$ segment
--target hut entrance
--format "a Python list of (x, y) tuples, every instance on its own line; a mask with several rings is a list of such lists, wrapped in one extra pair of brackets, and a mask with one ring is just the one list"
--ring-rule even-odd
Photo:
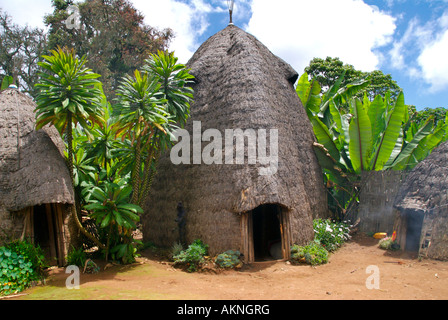
[(289, 233), (285, 231), (287, 224), (287, 212), (280, 205), (274, 204), (264, 204), (251, 211), (244, 214), (242, 218), (243, 246), (243, 251), (247, 263), (262, 261), (289, 259), (289, 237)]
[(406, 235), (405, 250), (411, 252), (418, 252), (420, 248), (420, 241), (422, 230), (424, 214), (413, 213), (409, 214), (409, 212), (406, 216)]
[(35, 244), (40, 246), (44, 252), (47, 262), (51, 265), (63, 265), (64, 261), (64, 254), (62, 230), (62, 211), (59, 205), (47, 204), (32, 207), (28, 212), (27, 218), (29, 222), (29, 227), (27, 231), (29, 237), (33, 240)]

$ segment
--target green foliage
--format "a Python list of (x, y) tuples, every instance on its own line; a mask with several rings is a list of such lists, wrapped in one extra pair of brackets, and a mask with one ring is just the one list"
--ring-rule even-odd
[(7, 295), (17, 293), (27, 288), (35, 281), (41, 280), (45, 277), (44, 270), (47, 266), (43, 253), (40, 247), (34, 247), (29, 241), (14, 241), (0, 248), (0, 295)]
[(91, 211), (90, 216), (95, 219), (99, 227), (107, 231), (107, 242), (105, 252), (106, 260), (110, 252), (113, 259), (121, 260), (124, 264), (134, 262), (136, 253), (135, 242), (132, 236), (132, 230), (136, 228), (136, 224), (140, 219), (139, 214), (144, 212), (139, 206), (129, 203), (129, 199), (132, 189), (130, 186), (125, 186), (110, 182), (106, 180), (99, 186), (92, 188), (91, 197), (88, 204), (84, 208)]
[(46, 47), (47, 41), (46, 32), (39, 28), (32, 28), (28, 25), (24, 25), (14, 24), (9, 14), (0, 8), (0, 80), (2, 83), (2, 90), (7, 88), (11, 84), (15, 84), (21, 91), (31, 95), (32, 97), (36, 97), (36, 91), (34, 87), (38, 80), (38, 72), (40, 71), (37, 62), (41, 60), (41, 55), (46, 53)]
[(45, 270), (49, 265), (45, 258), (43, 250), (41, 249), (39, 245), (35, 245), (29, 240), (14, 240), (5, 245), (6, 248), (23, 256), (27, 261), (31, 262), (31, 266), (38, 276), (42, 278), (45, 276)]
[(101, 99), (102, 93), (100, 89), (101, 84), (97, 79), (100, 75), (94, 73), (85, 66), (87, 60), (85, 56), (80, 59), (77, 58), (74, 50), (64, 49), (58, 48), (58, 50), (51, 50), (52, 56), (42, 56), (45, 60), (38, 65), (44, 69), (40, 74), (40, 80), (36, 87), (40, 90), (36, 100), (37, 105), (36, 110), (36, 129), (40, 129), (45, 125), (49, 123), (53, 124), (59, 131), (62, 136), (69, 123), (80, 123), (83, 128), (87, 129), (92, 126), (86, 121), (94, 122), (99, 121), (97, 111), (101, 104)]
[(343, 74), (344, 76), (340, 86), (343, 87), (359, 79), (369, 77), (369, 84), (358, 93), (354, 95), (359, 98), (362, 99), (365, 93), (372, 100), (378, 95), (385, 96), (387, 92), (391, 92), (392, 99), (395, 100), (401, 90), (397, 83), (392, 78), (390, 74), (386, 75), (381, 71), (377, 70), (370, 72), (364, 72), (357, 70), (351, 65), (345, 64), (338, 58), (327, 57), (326, 59), (316, 58), (312, 59), (309, 65), (305, 68), (305, 72), (312, 78), (317, 80), (321, 86), (327, 90), (335, 85), (342, 77)]
[(173, 244), (171, 248), (170, 257), (172, 259), (174, 259), (174, 257), (179, 255), (183, 250), (183, 245), (179, 242), (177, 242)]
[(83, 268), (84, 267), (87, 260), (87, 256), (85, 252), (82, 247), (76, 249), (76, 248), (72, 246), (72, 248), (68, 253), (66, 259), (67, 265), (75, 265), (81, 268)]
[(193, 242), (187, 249), (182, 251), (177, 255), (173, 257), (175, 266), (176, 265), (186, 266), (188, 272), (194, 272), (198, 270), (205, 261), (204, 255), (206, 257), (208, 250), (208, 245), (204, 244), (202, 241), (198, 239)]
[(4, 76), (4, 77), (1, 83), (1, 87), (0, 90), (4, 90), (8, 88), (9, 88), (10, 85), (14, 84), (14, 80), (12, 76)]
[(399, 250), (400, 246), (394, 241), (393, 242), (392, 237), (388, 237), (381, 239), (379, 242), (379, 248), (380, 248), (384, 250), (389, 250), (394, 251)]
[(349, 234), (350, 226), (347, 222), (339, 222), (330, 220), (316, 219), (313, 222), (314, 234), (315, 232), (314, 240), (305, 246), (293, 245), (291, 248), (291, 262), (296, 263), (306, 263), (312, 265), (318, 265), (328, 263), (329, 254), (335, 251), (343, 245), (343, 243), (351, 238)]
[(414, 121), (416, 122), (417, 126), (419, 126), (426, 122), (429, 118), (434, 118), (435, 124), (436, 125), (440, 122), (445, 122), (445, 120), (448, 114), (448, 110), (445, 108), (440, 107), (438, 108), (424, 108), (423, 110), (416, 112), (418, 111), (413, 110)]
[(296, 264), (303, 263), (309, 264), (313, 266), (327, 263), (329, 254), (328, 251), (319, 243), (314, 241), (305, 246), (292, 245), (291, 250), (291, 262)]
[(350, 239), (349, 233), (350, 229), (349, 223), (333, 221), (328, 219), (327, 220), (319, 219), (315, 219), (313, 222), (313, 227), (315, 234), (315, 241), (319, 242), (327, 251), (332, 252), (336, 251), (346, 241)]
[(190, 105), (193, 96), (190, 86), (193, 78), (183, 64), (177, 64), (178, 59), (173, 54), (159, 51), (157, 55), (153, 55), (147, 60), (142, 72), (136, 70), (133, 76), (128, 76), (124, 78), (117, 90), (117, 103), (113, 107), (113, 115), (117, 120), (114, 126), (116, 136), (122, 137), (122, 141), (128, 140), (131, 152), (127, 158), (133, 160), (125, 165), (131, 165), (131, 182), (133, 189), (131, 202), (135, 204), (142, 204), (149, 191), (155, 171), (156, 163), (160, 154), (165, 150), (171, 147), (175, 140), (172, 132), (184, 124), (189, 115)]
[[(173, 36), (171, 29), (160, 30), (145, 24), (145, 18), (141, 12), (135, 8), (130, 0), (111, 0), (105, 1), (97, 0), (71, 1), (58, 0), (53, 2), (53, 12), (45, 16), (45, 23), (48, 28), (48, 48), (53, 49), (66, 46), (75, 49), (79, 54), (89, 56), (87, 66), (103, 76), (104, 91), (110, 101), (115, 95), (115, 91), (122, 77), (127, 74), (131, 74), (137, 69), (141, 69), (150, 53), (154, 53), (158, 50), (165, 50)], [(70, 3), (78, 7), (80, 16), (81, 28), (77, 29), (70, 29), (66, 27), (65, 21), (72, 12), (67, 10)]]
[(323, 94), (319, 94), (320, 86), (317, 80), (309, 81), (307, 72), (301, 76), (296, 87), (296, 91), (304, 106), (313, 128), (317, 141), (313, 146), (319, 162), (322, 168), (329, 195), (329, 207), (339, 218), (347, 214), (356, 202), (360, 189), (361, 172), (366, 171), (375, 171), (391, 169), (398, 170), (410, 170), (443, 141), (447, 139), (448, 125), (446, 121), (441, 120), (435, 125), (433, 119), (429, 118), (425, 123), (418, 125), (414, 117), (410, 117), (409, 108), (405, 103), (402, 91), (392, 100), (390, 94), (378, 95), (371, 101), (365, 93), (362, 101), (357, 97), (359, 92), (363, 92), (370, 81), (367, 77), (342, 86), (345, 75), (344, 71), (340, 78)]
[(114, 246), (110, 251), (113, 260), (120, 261), (124, 264), (134, 263), (135, 262), (135, 258), (139, 256), (139, 254), (137, 254), (137, 246), (142, 243), (141, 242), (133, 239), (131, 238), (127, 238), (124, 243), (120, 243)]
[(219, 267), (224, 268), (235, 268), (241, 265), (241, 259), (240, 261), (241, 253), (238, 251), (229, 250), (225, 252), (220, 254), (216, 257), (215, 262)]
[(85, 206), (85, 209), (93, 211), (91, 215), (100, 225), (103, 229), (112, 225), (117, 225), (123, 229), (123, 232), (136, 227), (135, 223), (140, 220), (138, 213), (143, 213), (143, 210), (139, 206), (128, 203), (130, 194), (132, 190), (127, 186), (121, 186), (117, 184), (105, 181), (102, 185), (93, 189), (91, 203)]

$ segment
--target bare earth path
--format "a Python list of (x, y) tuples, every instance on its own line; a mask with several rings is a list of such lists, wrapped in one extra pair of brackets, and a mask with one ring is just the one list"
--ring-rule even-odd
[[(242, 270), (217, 272), (209, 271), (190, 274), (174, 268), (168, 263), (145, 257), (139, 258), (139, 263), (131, 266), (114, 266), (96, 274), (81, 274), (80, 290), (68, 290), (64, 284), (68, 276), (63, 268), (53, 269), (45, 286), (39, 286), (26, 290), (24, 295), (14, 299), (61, 300), (67, 299), (124, 300), (259, 300), (305, 300), (309, 299), (328, 300), (365, 300), (369, 299), (378, 300), (413, 299), (426, 300), (433, 299), (444, 300), (448, 298), (448, 262), (443, 262), (424, 259), (420, 261), (399, 252), (390, 253), (378, 248), (378, 240), (358, 235), (335, 253), (331, 254), (329, 263), (318, 267), (296, 266), (281, 261), (257, 263), (251, 266), (245, 266)], [(366, 273), (366, 268), (372, 265), (377, 266), (379, 273), (379, 289), (368, 289), (365, 282), (372, 273)]]

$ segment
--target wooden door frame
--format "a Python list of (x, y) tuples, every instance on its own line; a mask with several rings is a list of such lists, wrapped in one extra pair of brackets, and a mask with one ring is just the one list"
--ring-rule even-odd
[[(255, 262), (254, 240), (253, 233), (253, 210), (249, 211), (241, 214), (241, 251), (244, 257), (244, 262), (248, 264)], [(290, 258), (291, 235), (290, 222), (290, 215), (288, 210), (280, 205), (276, 204), (277, 209), (278, 209), (282, 248), (282, 252), (283, 260), (289, 260)]]
[[(50, 249), (50, 253), (51, 257), (55, 257), (57, 265), (62, 266), (65, 264), (65, 258), (67, 251), (65, 240), (62, 204), (43, 204), (46, 216), (49, 235)], [(35, 216), (34, 215), (34, 208), (37, 206), (33, 206), (25, 209), (24, 226), (21, 238), (23, 240), (26, 236), (30, 238), (33, 243), (35, 234), (34, 225)]]

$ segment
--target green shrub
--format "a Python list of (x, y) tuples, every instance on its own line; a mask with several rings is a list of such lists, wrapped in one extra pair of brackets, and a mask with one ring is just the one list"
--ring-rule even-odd
[(387, 237), (382, 239), (379, 241), (379, 248), (383, 249), (384, 250), (393, 250), (391, 251), (399, 250), (400, 248), (400, 246), (394, 241), (393, 241), (391, 237)]
[(337, 222), (328, 220), (317, 219), (313, 221), (313, 226), (315, 234), (315, 240), (319, 242), (322, 246), (326, 248), (328, 252), (333, 252), (339, 248), (347, 240), (351, 238), (349, 234), (350, 228), (348, 224), (343, 222)]
[(240, 261), (241, 252), (237, 251), (230, 250), (220, 254), (216, 257), (215, 262), (219, 267), (224, 268), (235, 268), (241, 265), (241, 259)]
[(31, 243), (27, 241), (14, 241), (0, 248), (0, 295), (7, 295), (20, 292), (29, 287), (35, 281), (42, 280), (45, 275), (45, 269), (47, 266), (43, 253), (40, 247), (36, 247)]
[(87, 258), (86, 254), (83, 249), (84, 248), (79, 248), (77, 249), (72, 246), (72, 250), (68, 253), (66, 258), (67, 264), (68, 265), (74, 265), (80, 267), (80, 268), (84, 268)]
[(182, 251), (178, 254), (173, 257), (175, 265), (182, 265), (188, 267), (188, 272), (193, 272), (197, 271), (200, 266), (205, 262), (204, 256), (206, 256), (208, 251), (208, 245), (206, 245), (200, 240), (195, 240), (187, 249)]
[(39, 245), (34, 245), (31, 241), (27, 240), (14, 240), (5, 245), (6, 248), (11, 250), (11, 251), (23, 256), (26, 261), (31, 262), (31, 267), (37, 275), (39, 277), (42, 279), (46, 277), (45, 271), (49, 266), (45, 258), (44, 252)]
[(292, 245), (291, 250), (291, 263), (306, 263), (314, 266), (317, 265), (324, 264), (328, 262), (328, 258), (329, 252), (318, 242), (314, 241), (309, 244), (305, 246)]
[(169, 255), (171, 259), (174, 259), (174, 257), (179, 255), (183, 250), (183, 245), (179, 242), (177, 242), (172, 245), (170, 254)]

